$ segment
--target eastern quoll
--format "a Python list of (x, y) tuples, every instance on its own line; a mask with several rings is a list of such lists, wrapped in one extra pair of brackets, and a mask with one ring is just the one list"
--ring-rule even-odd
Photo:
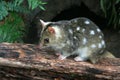
[(105, 52), (106, 45), (104, 40), (104, 36), (102, 32), (96, 24), (94, 23), (89, 19), (82, 17), (80, 18), (76, 18), (69, 21), (65, 20), (67, 21), (50, 22), (45, 22), (42, 20), (40, 20), (40, 21), (42, 25), (41, 37), (40, 42), (41, 47), (50, 47), (56, 51), (58, 54), (59, 52), (59, 59), (62, 60), (66, 58), (71, 55), (76, 55), (78, 56), (73, 59), (76, 61), (84, 61), (89, 60), (93, 63), (95, 63), (101, 56), (114, 57), (112, 54), (106, 51)]

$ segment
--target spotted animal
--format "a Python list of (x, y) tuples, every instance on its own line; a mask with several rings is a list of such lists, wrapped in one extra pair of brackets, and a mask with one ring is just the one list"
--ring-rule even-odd
[(40, 45), (43, 47), (50, 47), (56, 51), (59, 55), (58, 59), (62, 60), (66, 58), (71, 55), (78, 55), (73, 59), (76, 61), (84, 61), (89, 60), (93, 63), (95, 63), (96, 62), (98, 57), (100, 57), (100, 55), (104, 53), (106, 46), (104, 39), (104, 36), (102, 32), (98, 26), (93, 22), (90, 19), (82, 17), (83, 18), (77, 18), (67, 21), (67, 20), (55, 22), (45, 22), (42, 20), (40, 20), (40, 21), (42, 25), (41, 37), (40, 41)]

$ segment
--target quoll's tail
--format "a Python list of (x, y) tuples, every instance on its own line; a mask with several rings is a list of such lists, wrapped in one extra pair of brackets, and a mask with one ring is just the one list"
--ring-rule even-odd
[(100, 59), (105, 58), (116, 58), (112, 53), (108, 51), (104, 51), (104, 53), (100, 55), (95, 55), (91, 57), (90, 56), (90, 60), (93, 64), (98, 62)]
[(111, 52), (107, 51), (106, 51), (100, 56), (103, 58), (107, 58), (105, 57), (110, 58), (116, 58)]

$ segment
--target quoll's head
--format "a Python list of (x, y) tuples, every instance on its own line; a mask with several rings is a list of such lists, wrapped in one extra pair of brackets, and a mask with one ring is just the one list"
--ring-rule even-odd
[(41, 37), (40, 40), (41, 46), (46, 46), (50, 47), (53, 46), (57, 46), (60, 42), (61, 38), (62, 40), (62, 35), (61, 37), (62, 33), (61, 30), (57, 24), (54, 24), (54, 22), (45, 22), (42, 20), (40, 20), (40, 21), (42, 25)]

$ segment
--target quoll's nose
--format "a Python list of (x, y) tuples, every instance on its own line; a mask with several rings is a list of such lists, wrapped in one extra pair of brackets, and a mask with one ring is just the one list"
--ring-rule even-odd
[(45, 38), (44, 41), (44, 43), (49, 43), (49, 38)]

